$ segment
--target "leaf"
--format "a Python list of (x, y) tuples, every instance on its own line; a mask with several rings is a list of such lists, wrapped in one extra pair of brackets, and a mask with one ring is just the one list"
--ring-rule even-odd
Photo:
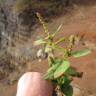
[(85, 56), (91, 53), (91, 50), (86, 49), (84, 50), (77, 51), (72, 53), (72, 57), (73, 56), (77, 58), (83, 56)]
[(55, 79), (59, 77), (63, 74), (65, 74), (63, 73), (67, 71), (66, 70), (70, 67), (70, 63), (67, 61), (60, 59), (56, 59), (54, 63), (55, 64), (51, 64), (54, 65), (52, 67), (48, 69), (47, 73), (44, 75), (44, 79), (52, 79), (50, 80)]
[(73, 96), (73, 87), (70, 83), (70, 80), (68, 85), (67, 83), (63, 86), (62, 90), (63, 89), (64, 96)]
[(70, 62), (68, 61), (63, 60), (63, 61), (59, 67), (58, 67), (54, 73), (54, 78), (58, 78), (59, 77), (66, 72), (66, 71), (70, 66)]
[(75, 68), (70, 67), (65, 73), (68, 77), (69, 74), (69, 76), (81, 78), (83, 74), (83, 72), (79, 72), (74, 69)]
[(53, 65), (52, 67), (48, 69), (47, 73), (44, 75), (44, 79), (54, 79), (54, 73), (57, 68), (58, 68), (59, 64), (60, 63)]
[(54, 73), (55, 72), (51, 71), (47, 73), (43, 76), (45, 80), (49, 80), (47, 79), (52, 80), (54, 79)]
[(58, 84), (63, 85), (61, 84), (67, 83), (65, 82), (69, 80), (67, 76), (63, 76), (57, 79)]
[(61, 87), (65, 87), (63, 86), (68, 87), (66, 86), (70, 85), (71, 81), (72, 81), (69, 76), (65, 75), (63, 76), (59, 78), (57, 78), (61, 80), (58, 82), (60, 85), (64, 85)]
[(45, 44), (46, 42), (42, 39), (38, 39), (40, 40), (36, 40), (34, 43), (34, 45), (36, 45)]
[(73, 75), (71, 76), (76, 75), (79, 73), (76, 71), (76, 70), (70, 67), (71, 68), (67, 68), (69, 69), (64, 73), (67, 75)]
[[(54, 74), (55, 70), (59, 67), (62, 61), (61, 59), (55, 59), (54, 62), (55, 63), (51, 65), (54, 65), (52, 67), (48, 69), (47, 73), (44, 75), (44, 79), (54, 79)], [(52, 61), (52, 63), (53, 63), (53, 62)]]

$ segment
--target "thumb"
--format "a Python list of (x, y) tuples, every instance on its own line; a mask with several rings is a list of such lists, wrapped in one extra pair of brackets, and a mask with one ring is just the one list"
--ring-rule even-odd
[(37, 72), (28, 72), (26, 73), (19, 79), (18, 84), (17, 91), (17, 95), (15, 96), (52, 96), (52, 90), (53, 92), (52, 88), (53, 90), (51, 82), (49, 81), (44, 80), (41, 74)]

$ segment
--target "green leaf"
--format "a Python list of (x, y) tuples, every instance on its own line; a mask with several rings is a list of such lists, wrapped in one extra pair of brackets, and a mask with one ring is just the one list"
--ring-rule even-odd
[(64, 94), (64, 96), (73, 96), (73, 88), (71, 84), (70, 85), (70, 80), (68, 85), (67, 83), (61, 88), (64, 90), (62, 90)]
[(65, 74), (63, 73), (67, 71), (66, 70), (70, 67), (70, 63), (67, 61), (60, 59), (56, 59), (53, 61), (55, 61), (53, 65), (52, 63), (53, 66), (52, 67), (48, 69), (47, 73), (44, 75), (44, 79), (52, 79), (50, 80), (55, 79), (59, 77), (63, 74)]
[[(56, 70), (60, 65), (62, 61), (61, 59), (55, 59), (54, 62), (55, 63), (51, 65), (54, 65), (52, 67), (48, 69), (47, 73), (44, 75), (44, 79), (54, 79), (54, 73)], [(52, 61), (51, 63), (53, 63)]]
[(57, 78), (64, 74), (66, 71), (70, 66), (70, 62), (68, 61), (63, 60), (63, 61), (60, 65), (56, 70), (54, 73), (54, 78)]
[(77, 58), (83, 56), (85, 56), (91, 53), (91, 50), (86, 49), (84, 50), (77, 51), (72, 53), (72, 57), (73, 56)]
[(67, 81), (68, 81), (68, 77), (67, 76), (63, 76), (57, 79), (58, 84), (62, 85), (63, 84)]
[(59, 63), (52, 66), (52, 67), (48, 69), (47, 73), (44, 75), (44, 79), (54, 79), (54, 73), (56, 69), (57, 69), (60, 64)]
[(40, 40), (36, 40), (34, 43), (34, 45), (39, 45), (47, 43), (42, 39), (38, 39)]
[(54, 79), (54, 72), (52, 71), (50, 72), (48, 72), (43, 76), (45, 80), (49, 80), (47, 79), (52, 80)]
[(71, 76), (76, 75), (79, 73), (76, 71), (76, 70), (70, 67), (71, 68), (67, 68), (69, 69), (64, 73), (67, 75), (73, 75)]
[(62, 87), (65, 86), (67, 87), (71, 82), (72, 80), (68, 77), (70, 76), (65, 75), (61, 77), (56, 79), (59, 85), (60, 84)]
[(68, 75), (74, 77), (78, 77), (78, 78), (82, 77), (83, 73), (81, 72), (77, 72), (74, 68), (70, 67), (65, 73), (68, 77)]

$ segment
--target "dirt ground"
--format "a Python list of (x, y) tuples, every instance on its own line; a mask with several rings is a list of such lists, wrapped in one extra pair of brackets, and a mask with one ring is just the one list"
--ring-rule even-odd
[[(57, 17), (48, 24), (48, 26), (52, 32), (53, 31), (57, 28), (58, 24), (59, 26), (62, 22), (64, 24), (62, 28), (60, 33), (57, 38), (60, 38), (62, 36), (66, 36), (72, 34), (79, 34), (81, 36), (83, 34), (84, 34), (85, 46), (93, 50), (92, 53), (87, 56), (79, 58), (79, 59), (70, 58), (71, 63), (72, 61), (72, 66), (76, 67), (78, 71), (83, 72), (83, 77), (81, 78), (75, 78), (73, 83), (79, 86), (80, 88), (85, 90), (88, 95), (86, 96), (96, 96), (96, 49), (95, 51), (96, 47), (95, 48), (96, 44), (96, 1), (94, 0), (89, 0), (90, 2), (87, 4), (77, 4), (79, 5), (74, 4), (74, 8), (73, 10), (67, 9), (69, 12), (66, 14), (65, 14), (58, 18)], [(0, 87), (0, 96), (15, 96), (16, 92), (16, 89), (17, 83), (15, 83), (12, 85), (7, 85), (2, 83), (2, 81), (1, 80)], [(35, 62), (28, 63), (27, 71), (33, 71), (46, 72), (44, 71), (47, 69), (46, 62), (47, 61), (41, 62), (43, 64), (39, 64), (37, 61), (33, 61)], [(42, 28), (37, 28), (32, 36), (32, 40), (31, 38), (30, 42), (37, 38), (35, 37), (41, 35), (42, 35)], [(77, 48), (81, 48), (84, 46), (78, 45)], [(89, 1), (88, 0), (84, 0), (87, 1)], [(43, 68), (44, 70), (42, 70)]]

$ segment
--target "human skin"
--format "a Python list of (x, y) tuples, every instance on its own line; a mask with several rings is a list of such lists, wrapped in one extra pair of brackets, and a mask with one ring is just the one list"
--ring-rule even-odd
[(42, 74), (37, 72), (28, 72), (26, 73), (22, 76), (21, 77), (18, 82), (17, 91), (17, 95), (15, 96), (52, 96), (52, 93), (53, 89), (52, 85), (50, 81), (44, 80)]

